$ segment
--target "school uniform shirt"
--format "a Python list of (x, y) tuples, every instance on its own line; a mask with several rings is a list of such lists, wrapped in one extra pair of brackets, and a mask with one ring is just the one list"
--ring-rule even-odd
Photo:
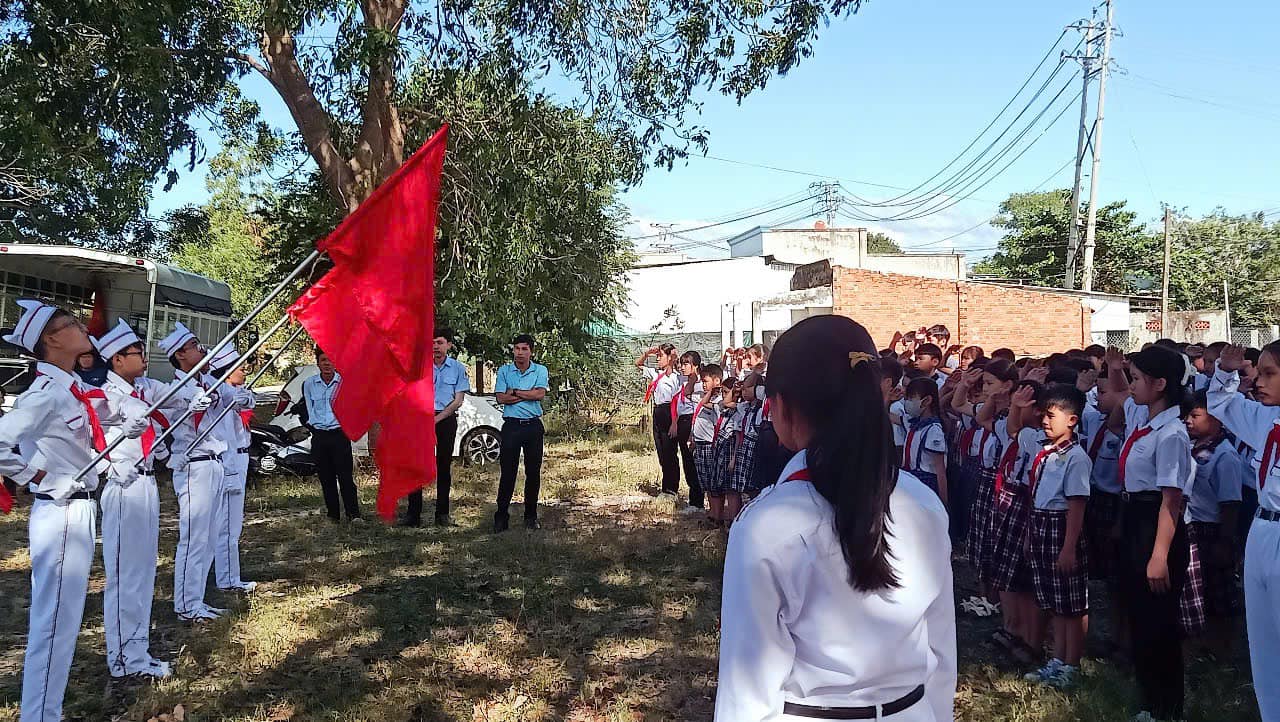
[[(531, 390), (536, 388), (549, 389), (549, 373), (545, 366), (531, 362), (529, 367), (523, 372), (513, 363), (509, 363), (500, 368), (496, 376), (495, 391), (499, 393), (507, 393), (513, 390)], [(503, 418), (524, 419), (537, 418), (543, 416), (543, 407), (539, 401), (523, 400), (517, 403), (504, 405)]]
[(1192, 382), (1193, 390), (1197, 392), (1207, 390), (1208, 387), (1211, 381), (1211, 377), (1203, 372), (1197, 372), (1194, 376)]
[(659, 372), (656, 368), (642, 367), (641, 371), (648, 384), (646, 394), (649, 398), (649, 402), (653, 405), (669, 405), (685, 382), (684, 378), (673, 370)]
[(1011, 480), (1006, 478), (1005, 483), (1012, 483), (1025, 486), (1029, 485), (1029, 473), (1034, 458), (1043, 448), (1044, 434), (1039, 428), (1025, 427), (1018, 432), (1019, 453), (1015, 461)]
[[(126, 439), (113, 449), (110, 455), (110, 469), (107, 473), (109, 479), (120, 479), (125, 477), (130, 469), (137, 468), (145, 473), (150, 473), (156, 453), (164, 454), (163, 448), (155, 449), (152, 445), (156, 437), (164, 431), (162, 425), (153, 420), (151, 433), (136, 439)], [(131, 413), (139, 416), (155, 401), (160, 399), (166, 391), (166, 384), (141, 376), (132, 384), (110, 370), (101, 389), (109, 396), (127, 399), (132, 409)], [(170, 422), (174, 420), (185, 410), (182, 406), (170, 402), (157, 411), (161, 418)], [(110, 443), (121, 435), (121, 427), (115, 423), (104, 427), (106, 440)], [(143, 452), (153, 452), (148, 455)]]
[[(1280, 434), (1280, 406), (1266, 406), (1239, 393), (1239, 377), (1237, 373), (1217, 370), (1207, 391), (1209, 413), (1220, 420), (1231, 434), (1254, 450), (1250, 473), (1257, 489), (1260, 506), (1274, 512), (1280, 512), (1280, 450), (1276, 446), (1274, 434)], [(1268, 461), (1267, 468), (1263, 468), (1264, 459)]]
[(1082, 419), (1083, 435), (1078, 442), (1084, 447), (1092, 462), (1092, 484), (1100, 491), (1117, 495), (1123, 491), (1120, 484), (1118, 474), (1118, 465), (1121, 448), (1125, 440), (1118, 434), (1108, 429), (1105, 416), (1092, 407), (1087, 407)]
[(899, 422), (892, 424), (893, 435), (894, 439), (894, 445), (900, 447), (904, 445), (907, 437), (907, 427), (910, 423), (910, 419), (905, 412), (905, 400), (900, 399), (889, 405), (889, 413), (895, 415), (899, 418)]
[(340, 425), (332, 409), (332, 400), (341, 384), (341, 375), (335, 372), (331, 382), (325, 383), (322, 376), (318, 373), (304, 381), (302, 391), (308, 415), (308, 425), (316, 429), (330, 431), (340, 429)]
[(434, 404), (434, 411), (438, 413), (450, 405), (458, 392), (465, 393), (471, 391), (471, 385), (464, 366), (455, 358), (447, 356), (441, 365), (433, 365)]
[(947, 376), (936, 371), (930, 378), (936, 383), (939, 389), (943, 387), (947, 380)]
[(1139, 405), (1129, 397), (1125, 402), (1126, 438), (1120, 454), (1125, 457), (1122, 473), (1124, 491), (1132, 493), (1159, 490), (1163, 488), (1178, 488), (1185, 494), (1189, 493), (1195, 477), (1195, 470), (1191, 455), (1191, 443), (1178, 407), (1169, 408), (1152, 418), (1146, 405)]
[[(18, 396), (11, 411), (0, 419), (0, 475), (30, 487), (33, 492), (63, 497), (76, 490), (76, 474), (91, 463), (96, 455), (93, 430), (88, 410), (72, 392), (74, 386), (78, 392), (94, 391), (77, 377), (51, 364), (39, 361), (36, 365), (37, 376), (27, 391)], [(106, 399), (95, 399), (91, 401), (100, 426), (115, 421), (125, 412), (118, 405)], [(91, 471), (79, 479), (85, 490), (92, 491), (98, 486), (98, 474), (108, 471), (110, 462), (104, 459)], [(38, 485), (29, 486), (39, 470), (47, 472)]]
[[(1001, 446), (998, 429), (994, 429), (990, 432), (983, 428), (979, 427), (974, 434), (968, 448), (964, 451), (969, 457), (978, 459), (980, 466), (984, 469), (994, 468), (999, 462)], [(994, 426), (1007, 425), (1007, 419), (998, 419)]]
[(1240, 470), (1244, 486), (1257, 491), (1258, 477), (1258, 470), (1261, 465), (1261, 459), (1257, 452), (1242, 441), (1236, 440), (1234, 446), (1240, 460)]
[(923, 452), (929, 452), (945, 455), (947, 451), (947, 444), (943, 427), (940, 421), (935, 418), (933, 423), (924, 424), (925, 419), (917, 419), (912, 421), (912, 427), (904, 444), (904, 458), (907, 463), (908, 470), (917, 468), (917, 459), (922, 466), (926, 457)]
[(1034, 505), (1036, 509), (1046, 511), (1067, 511), (1069, 498), (1087, 498), (1090, 493), (1091, 463), (1087, 452), (1073, 440), (1064, 444), (1054, 445), (1044, 440), (1038, 445), (1028, 473), (1030, 482), (1034, 485)]
[(700, 399), (703, 392), (702, 383), (699, 381), (695, 382), (692, 393), (687, 393), (687, 378), (680, 380), (680, 384), (672, 401), (675, 411), (677, 417), (684, 416), (691, 416), (694, 412), (698, 399)]
[(710, 443), (716, 439), (716, 430), (717, 422), (721, 417), (723, 406), (722, 397), (717, 393), (710, 398), (705, 397), (698, 402), (692, 423), (692, 437), (695, 442), (702, 443)]
[[(205, 411), (192, 414), (181, 423), (175, 424), (171, 433), (173, 454), (185, 453), (188, 457), (207, 456), (220, 457), (229, 447), (223, 435), (215, 432), (204, 434), (207, 425), (213, 423), (227, 406), (236, 403), (237, 393), (228, 385), (217, 386), (217, 380), (208, 374), (201, 373), (199, 379), (180, 386), (173, 398), (187, 404), (199, 395), (216, 386), (216, 400)], [(184, 371), (175, 370), (175, 384), (188, 376)], [(204, 437), (198, 444), (193, 443), (200, 435)], [(306, 385), (304, 381), (304, 395)]]
[(1224, 438), (1216, 443), (1193, 447), (1193, 458), (1196, 463), (1196, 476), (1185, 514), (1185, 522), (1219, 522), (1220, 504), (1241, 501), (1242, 473), (1239, 455), (1228, 440)]
[(806, 453), (801, 451), (784, 467), (779, 483), (765, 489), (740, 515), (730, 531), (723, 581), (718, 687), (715, 716), (716, 722), (761, 722), (780, 719), (786, 701), (817, 706), (872, 706), (899, 699), (923, 683), (926, 697), (895, 716), (907, 722), (952, 720), (957, 672), (955, 612), (947, 511), (935, 494), (916, 478), (902, 471), (891, 494), (886, 536), (900, 587), (871, 593), (858, 591), (849, 583), (848, 570), (834, 527), (832, 506), (806, 481), (786, 479), (806, 468)]

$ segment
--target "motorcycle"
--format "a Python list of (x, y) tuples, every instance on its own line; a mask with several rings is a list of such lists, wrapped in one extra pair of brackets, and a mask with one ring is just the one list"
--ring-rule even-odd
[(249, 450), (250, 463), (249, 467), (251, 476), (257, 477), (282, 473), (300, 477), (310, 476), (316, 473), (316, 465), (310, 450), (309, 432), (304, 428), (294, 429), (292, 433), (287, 433), (278, 426), (266, 425), (252, 425), (250, 429), (251, 440)]

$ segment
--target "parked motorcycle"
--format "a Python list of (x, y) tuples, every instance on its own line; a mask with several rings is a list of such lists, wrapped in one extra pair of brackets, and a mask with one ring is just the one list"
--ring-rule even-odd
[(250, 429), (251, 440), (249, 449), (250, 463), (250, 474), (254, 476), (262, 476), (282, 473), (300, 477), (310, 476), (316, 473), (316, 466), (310, 450), (309, 432), (301, 427), (288, 434), (278, 426), (268, 425), (252, 425)]

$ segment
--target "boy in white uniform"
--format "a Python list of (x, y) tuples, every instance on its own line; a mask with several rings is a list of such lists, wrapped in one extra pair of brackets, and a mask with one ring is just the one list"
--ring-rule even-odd
[[(205, 587), (212, 562), (216, 528), (214, 522), (223, 482), (222, 453), (228, 448), (225, 440), (217, 433), (206, 434), (199, 444), (193, 443), (221, 412), (232, 394), (215, 391), (216, 379), (202, 371), (196, 379), (181, 386), (175, 397), (187, 403), (192, 412), (186, 419), (173, 425), (170, 462), (180, 515), (179, 543), (175, 555), (174, 609), (181, 620), (196, 622), (216, 618), (226, 611), (208, 606), (204, 600)], [(180, 381), (193, 371), (207, 353), (195, 335), (181, 323), (177, 323), (175, 331), (160, 342), (161, 348), (176, 369), (175, 376)]]
[[(154, 413), (140, 439), (123, 441), (112, 451), (106, 484), (101, 497), (103, 520), (102, 538), (106, 584), (103, 596), (107, 662), (112, 678), (137, 675), (161, 678), (171, 675), (170, 665), (152, 657), (149, 651), (149, 635), (158, 550), (159, 502), (153, 468), (155, 463), (154, 442), (157, 436), (186, 407), (169, 405)], [(142, 341), (122, 318), (116, 327), (92, 342), (110, 366), (103, 389), (109, 396), (132, 397), (145, 408), (163, 396), (167, 386), (144, 376), (148, 366)], [(121, 435), (123, 427), (105, 423), (105, 434), (109, 441)]]
[(229, 369), (234, 368), (226, 382), (232, 389), (234, 409), (224, 415), (214, 433), (221, 435), (227, 446), (221, 457), (224, 474), (218, 509), (215, 515), (216, 536), (214, 548), (215, 581), (220, 590), (251, 592), (256, 588), (256, 583), (243, 581), (240, 575), (239, 541), (243, 527), (245, 496), (248, 466), (250, 437), (247, 420), (242, 414), (251, 413), (255, 402), (252, 392), (244, 388), (245, 374), (240, 364), (241, 358), (233, 346), (228, 344), (212, 359), (210, 365), (216, 377), (221, 378)]
[[(19, 300), (23, 313), (11, 334), (3, 339), (31, 351), (38, 360), (36, 380), (16, 401), (13, 410), (0, 419), (0, 474), (28, 487), (35, 493), (29, 521), (32, 587), (28, 641), (24, 662), (20, 722), (60, 721), (63, 700), (82, 618), (91, 564), (94, 556), (95, 510), (91, 494), (99, 484), (96, 469), (77, 479), (77, 472), (91, 464), (98, 450), (105, 449), (103, 418), (114, 421), (124, 411), (99, 390), (84, 386), (73, 373), (77, 356), (94, 349), (82, 323), (66, 311), (32, 300)], [(147, 424), (140, 415), (122, 425), (129, 436), (139, 437)]]

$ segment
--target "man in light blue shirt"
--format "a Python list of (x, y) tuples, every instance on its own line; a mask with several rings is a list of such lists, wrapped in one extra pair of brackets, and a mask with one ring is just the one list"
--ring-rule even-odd
[(509, 507), (514, 491), (520, 455), (523, 450), (525, 462), (524, 518), (526, 528), (533, 530), (540, 528), (537, 516), (537, 503), (540, 486), (540, 473), (544, 450), (544, 429), (541, 419), (543, 412), (541, 403), (549, 386), (548, 373), (546, 366), (531, 362), (535, 344), (533, 337), (526, 333), (513, 339), (513, 362), (499, 368), (496, 377), (495, 388), (497, 401), (504, 405), (504, 422), (501, 436), (500, 463), (501, 471), (494, 525), (495, 534), (504, 531), (509, 527)]
[[(439, 526), (450, 526), (449, 509), (449, 499), (451, 484), (451, 463), (458, 423), (456, 413), (463, 403), (467, 392), (472, 388), (464, 366), (449, 355), (453, 348), (454, 333), (446, 328), (436, 328), (433, 340), (433, 377), (435, 402), (436, 462), (437, 469), (435, 523)], [(416, 527), (420, 526), (423, 501), (422, 489), (417, 489), (408, 496), (407, 514), (400, 525)]]
[(317, 347), (315, 351), (319, 373), (305, 380), (302, 389), (303, 399), (297, 410), (305, 413), (303, 423), (312, 431), (311, 448), (322, 490), (328, 516), (332, 522), (340, 522), (343, 505), (349, 520), (354, 521), (361, 518), (356, 487), (353, 479), (354, 466), (351, 443), (333, 413), (332, 401), (341, 383), (341, 377), (327, 355)]

